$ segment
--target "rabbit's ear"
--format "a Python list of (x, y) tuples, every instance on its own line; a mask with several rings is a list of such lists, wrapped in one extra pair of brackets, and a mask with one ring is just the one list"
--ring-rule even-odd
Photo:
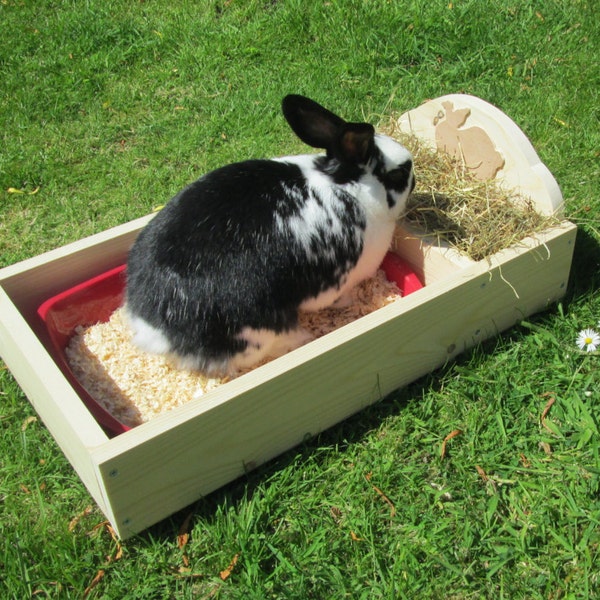
[(346, 123), (345, 121), (309, 98), (298, 95), (288, 95), (283, 99), (282, 110), (285, 118), (292, 129), (303, 142), (315, 148), (331, 150)]
[(365, 123), (347, 123), (343, 132), (336, 146), (333, 150), (333, 155), (343, 162), (347, 162), (359, 164), (366, 164), (372, 155), (374, 147), (374, 139), (375, 131), (372, 125)]

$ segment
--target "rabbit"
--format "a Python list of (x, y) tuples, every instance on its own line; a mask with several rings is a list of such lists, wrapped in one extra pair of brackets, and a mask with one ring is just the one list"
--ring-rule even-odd
[(310, 340), (310, 335), (298, 327), (298, 310), (316, 310), (343, 302), (349, 291), (361, 281), (374, 275), (389, 247), (397, 220), (403, 215), (408, 198), (415, 185), (412, 156), (408, 150), (389, 137), (377, 134), (371, 124), (347, 122), (311, 99), (298, 95), (287, 95), (282, 102), (282, 112), (292, 130), (305, 143), (326, 153), (250, 160), (227, 165), (206, 174), (174, 196), (138, 235), (127, 257), (125, 307), (135, 344), (146, 352), (168, 355), (180, 368), (198, 371), (210, 376), (231, 375), (300, 346)]

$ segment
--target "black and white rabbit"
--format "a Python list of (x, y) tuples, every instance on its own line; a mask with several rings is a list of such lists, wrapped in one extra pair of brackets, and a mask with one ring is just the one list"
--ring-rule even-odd
[(415, 187), (411, 155), (403, 146), (386, 136), (375, 134), (372, 124), (347, 122), (313, 101), (300, 95), (288, 95), (281, 106), (287, 122), (302, 141), (315, 148), (326, 149), (326, 153), (237, 162), (208, 173), (176, 195), (140, 233), (129, 254), (127, 268), (126, 309), (136, 345), (147, 351), (171, 356), (179, 366), (212, 374), (230, 373), (251, 366), (265, 358), (280, 355), (308, 341), (309, 335), (297, 326), (299, 309), (316, 310), (335, 304), (357, 283), (374, 275), (390, 245), (396, 221), (403, 214), (408, 196)]

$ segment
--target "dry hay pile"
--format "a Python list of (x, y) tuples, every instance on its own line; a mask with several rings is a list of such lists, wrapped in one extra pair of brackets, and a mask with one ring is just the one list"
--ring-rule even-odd
[(531, 199), (504, 188), (496, 180), (479, 180), (469, 173), (462, 161), (442, 152), (437, 151), (415, 136), (398, 131), (396, 119), (384, 127), (384, 133), (395, 138), (413, 153), (416, 178), (416, 187), (407, 205), (406, 222), (428, 237), (434, 236), (437, 242), (448, 244), (462, 254), (476, 261), (483, 259), (557, 223), (557, 218), (538, 214)]

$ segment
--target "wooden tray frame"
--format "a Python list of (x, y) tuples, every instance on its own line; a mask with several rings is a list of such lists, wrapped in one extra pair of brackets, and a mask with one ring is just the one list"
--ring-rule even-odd
[[(133, 535), (317, 433), (324, 430), (452, 359), (465, 349), (495, 335), (561, 298), (566, 290), (577, 228), (567, 221), (476, 263), (407, 231), (395, 250), (411, 264), (426, 285), (423, 289), (230, 382), (199, 398), (111, 439), (90, 414), (49, 353), (48, 334), (36, 311), (43, 301), (61, 291), (123, 263), (136, 235), (152, 216), (147, 216), (0, 270), (0, 354), (102, 511), (122, 538)], [(560, 207), (560, 190), (529, 145), (525, 160), (545, 183), (536, 183), (536, 202), (541, 212), (556, 212)], [(469, 96), (447, 96), (404, 115), (400, 122), (426, 138), (432, 134), (415, 126), (423, 110), (438, 114), (441, 101), (449, 99), (487, 117), (497, 109)], [(498, 125), (510, 140), (522, 132), (507, 118)], [(501, 118), (494, 112), (486, 132)]]

